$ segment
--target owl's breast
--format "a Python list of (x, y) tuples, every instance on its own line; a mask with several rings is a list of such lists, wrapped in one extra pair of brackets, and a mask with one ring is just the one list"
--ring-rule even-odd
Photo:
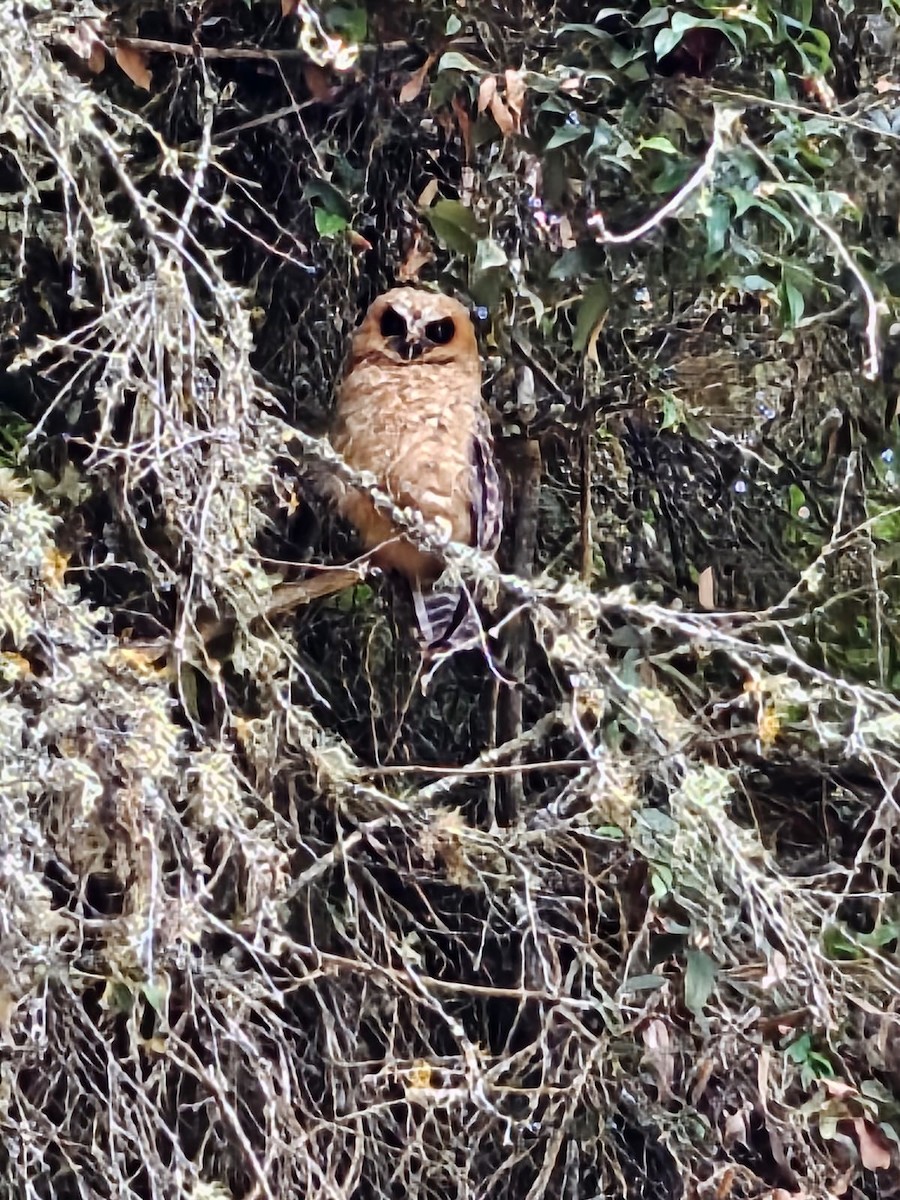
[[(473, 444), (481, 402), (478, 374), (462, 370), (455, 364), (412, 363), (390, 368), (362, 363), (349, 373), (340, 390), (332, 443), (353, 468), (373, 472), (381, 485), (399, 505), (416, 508), (427, 519), (444, 528), (456, 541), (472, 540)], [(358, 527), (369, 547), (378, 544), (393, 532), (365, 495), (350, 491), (341, 506), (346, 516)]]

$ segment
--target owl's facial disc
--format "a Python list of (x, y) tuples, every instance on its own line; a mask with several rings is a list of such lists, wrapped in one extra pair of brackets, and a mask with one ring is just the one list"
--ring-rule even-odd
[(451, 317), (433, 320), (424, 324), (412, 318), (408, 319), (394, 307), (388, 307), (382, 314), (379, 327), (381, 335), (400, 357), (409, 362), (419, 358), (428, 349), (435, 346), (447, 346), (456, 336), (456, 325)]

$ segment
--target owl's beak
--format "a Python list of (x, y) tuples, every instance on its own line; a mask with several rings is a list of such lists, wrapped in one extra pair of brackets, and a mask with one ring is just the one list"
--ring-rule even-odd
[(409, 331), (406, 337), (395, 339), (396, 347), (399, 354), (406, 361), (412, 361), (420, 357), (424, 350), (424, 342)]

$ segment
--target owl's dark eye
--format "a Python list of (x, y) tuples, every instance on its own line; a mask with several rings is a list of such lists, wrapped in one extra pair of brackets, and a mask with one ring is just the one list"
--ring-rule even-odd
[(454, 322), (452, 318), (445, 318), (428, 323), (425, 327), (425, 333), (428, 339), (433, 343), (437, 345), (447, 345), (453, 340), (456, 331)]
[(407, 327), (405, 319), (392, 307), (388, 307), (382, 315), (380, 323), (380, 333), (385, 338), (398, 337), (405, 338), (407, 331)]

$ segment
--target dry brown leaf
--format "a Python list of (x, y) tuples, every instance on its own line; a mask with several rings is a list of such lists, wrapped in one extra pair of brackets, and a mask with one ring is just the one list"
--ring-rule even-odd
[(0, 677), (19, 677), (23, 678), (30, 674), (32, 670), (29, 660), (15, 652), (0, 652)]
[(558, 234), (560, 242), (560, 246), (564, 249), (571, 249), (577, 246), (577, 239), (574, 234), (573, 228), (571, 222), (568, 217), (564, 215), (560, 219), (558, 227)]
[(785, 981), (790, 973), (786, 956), (780, 951), (774, 950), (769, 958), (766, 972), (760, 982), (760, 986), (764, 988), (770, 988)]
[(695, 1077), (690, 1094), (690, 1102), (695, 1108), (704, 1094), (715, 1064), (715, 1059), (708, 1057), (700, 1062), (696, 1070)]
[[(831, 1190), (834, 1195), (841, 1196), (845, 1195), (849, 1189), (854, 1175), (854, 1169), (851, 1167), (840, 1176), (832, 1183)], [(802, 1200), (807, 1200), (805, 1195)]]
[(886, 1137), (878, 1127), (862, 1118), (856, 1118), (853, 1123), (859, 1147), (861, 1161), (864, 1167), (869, 1170), (887, 1170), (891, 1164), (891, 1154), (889, 1145)]
[(715, 1200), (726, 1200), (731, 1193), (735, 1176), (735, 1169), (728, 1167), (724, 1172), (715, 1190)]
[(417, 1089), (428, 1088), (433, 1086), (432, 1078), (433, 1074), (431, 1064), (423, 1059), (416, 1059), (408, 1073), (408, 1081), (410, 1086)]
[(421, 269), (433, 260), (433, 252), (427, 239), (421, 231), (417, 231), (412, 243), (408, 249), (398, 270), (397, 275), (400, 282), (410, 283), (417, 280)]
[(746, 1111), (742, 1109), (728, 1116), (725, 1122), (723, 1132), (723, 1143), (727, 1149), (734, 1141), (739, 1141), (746, 1145), (749, 1144), (749, 1126)]
[(506, 89), (506, 102), (515, 120), (517, 131), (521, 128), (526, 96), (525, 73), (524, 69), (518, 70), (507, 69), (504, 74)]
[(80, 21), (73, 29), (62, 31), (58, 39), (78, 56), (92, 74), (98, 74), (104, 69), (106, 62), (106, 49), (98, 33), (99, 25), (96, 21)]
[(497, 87), (497, 78), (493, 75), (485, 75), (482, 79), (479, 88), (477, 106), (477, 110), (479, 114), (484, 112), (489, 106), (496, 95)]
[(330, 595), (356, 585), (363, 576), (361, 570), (350, 567), (339, 567), (321, 571), (302, 580), (278, 584), (273, 590), (271, 597), (265, 607), (265, 616), (272, 616), (288, 611), (319, 598)]
[(757, 1083), (760, 1102), (760, 1105), (764, 1113), (768, 1113), (768, 1083), (771, 1055), (767, 1047), (763, 1046), (760, 1052), (759, 1059), (757, 1065)]
[(331, 99), (335, 91), (328, 73), (316, 63), (308, 62), (303, 65), (302, 73), (304, 81), (311, 96), (314, 100), (321, 102)]
[(288, 17), (294, 14), (297, 8), (297, 0), (281, 0), (281, 11), (282, 17)]
[(515, 132), (516, 123), (510, 111), (500, 96), (495, 93), (490, 102), (490, 109), (491, 115), (503, 135), (508, 136)]
[(698, 600), (701, 607), (708, 610), (712, 610), (716, 607), (715, 600), (715, 575), (712, 567), (707, 567), (701, 573), (698, 580)]
[(88, 70), (93, 74), (100, 74), (106, 67), (107, 54), (105, 46), (101, 41), (97, 40), (94, 44), (90, 54), (85, 61)]
[(600, 361), (598, 347), (599, 340), (603, 327), (603, 321), (599, 320), (592, 330), (585, 348), (585, 357), (596, 366), (600, 367)]
[(423, 189), (416, 201), (416, 207), (421, 210), (424, 210), (431, 207), (437, 195), (439, 187), (439, 180), (435, 177), (430, 180)]
[(470, 163), (472, 156), (472, 142), (471, 135), (472, 121), (463, 103), (458, 95), (454, 95), (451, 100), (451, 108), (455, 117), (465, 152), (465, 161)]
[(654, 1017), (642, 1030), (642, 1036), (646, 1049), (644, 1058), (653, 1068), (656, 1074), (660, 1093), (665, 1097), (670, 1096), (674, 1070), (674, 1064), (668, 1028), (663, 1020)]
[(819, 1081), (829, 1095), (841, 1099), (858, 1095), (858, 1090), (853, 1086), (841, 1080), (824, 1078)]
[(350, 228), (347, 232), (348, 243), (354, 250), (362, 252), (367, 252), (373, 249), (372, 243), (360, 233)]
[(145, 55), (140, 51), (128, 45), (121, 44), (116, 46), (115, 53), (116, 62), (120, 68), (136, 86), (144, 90), (150, 90), (152, 82), (152, 75), (147, 67)]
[(410, 77), (400, 90), (399, 97), (400, 103), (408, 103), (416, 99), (422, 90), (427, 74), (435, 60), (435, 55), (430, 54), (425, 61)]

